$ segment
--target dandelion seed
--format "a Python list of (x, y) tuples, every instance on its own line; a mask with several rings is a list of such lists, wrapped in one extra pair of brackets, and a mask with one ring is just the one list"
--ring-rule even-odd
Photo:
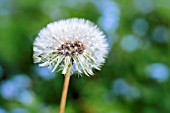
[[(35, 63), (40, 63), (39, 66), (51, 66), (53, 67), (52, 72), (56, 71), (57, 70), (62, 70), (62, 74), (66, 74), (69, 64), (75, 64), (76, 70), (79, 73), (84, 73), (88, 76), (93, 74), (92, 68), (100, 70), (102, 64), (104, 63), (106, 55), (108, 54), (108, 45), (106, 41), (105, 36), (102, 31), (99, 30), (96, 25), (89, 21), (84, 19), (71, 18), (71, 19), (62, 20), (51, 23), (46, 26), (48, 27), (43, 28), (38, 35), (38, 36), (35, 40), (33, 49), (34, 53), (33, 57)], [(75, 69), (71, 69), (71, 70), (72, 75), (75, 71)]]

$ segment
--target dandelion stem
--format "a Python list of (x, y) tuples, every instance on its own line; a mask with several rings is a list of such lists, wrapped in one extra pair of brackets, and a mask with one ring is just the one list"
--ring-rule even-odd
[(68, 67), (67, 73), (65, 74), (65, 78), (63, 87), (61, 100), (60, 104), (59, 113), (64, 113), (66, 102), (68, 89), (70, 78), (70, 73), (72, 66), (72, 65), (71, 63)]

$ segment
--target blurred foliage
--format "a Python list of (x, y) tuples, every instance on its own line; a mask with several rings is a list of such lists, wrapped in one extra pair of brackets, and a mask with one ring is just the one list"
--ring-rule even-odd
[(0, 0), (0, 113), (55, 113), (58, 111), (60, 100), (63, 81), (63, 77), (60, 73), (50, 74), (49, 70), (45, 68), (40, 68), (35, 64), (32, 63), (32, 44), (40, 29), (44, 27), (49, 23), (60, 19), (64, 19), (72, 17), (76, 17), (88, 19), (97, 24), (106, 34), (110, 47), (110, 52), (105, 64), (100, 71), (96, 71), (94, 76), (89, 78), (85, 76), (79, 78), (77, 75), (73, 75), (71, 78), (67, 102), (66, 113), (149, 113), (170, 113), (170, 78), (169, 80), (170, 70), (170, 20), (170, 1), (168, 0), (95, 0), (13, 0)]

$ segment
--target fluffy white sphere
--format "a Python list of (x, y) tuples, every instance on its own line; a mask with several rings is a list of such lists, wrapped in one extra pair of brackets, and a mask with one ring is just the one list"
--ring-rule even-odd
[(84, 73), (88, 76), (93, 74), (92, 69), (94, 68), (100, 70), (101, 65), (104, 63), (106, 55), (108, 54), (108, 45), (104, 35), (103, 32), (98, 29), (96, 25), (89, 21), (84, 19), (70, 18), (72, 19), (60, 20), (49, 24), (39, 32), (38, 36), (35, 40), (33, 49), (34, 53), (33, 56), (35, 64), (36, 63), (40, 63), (39, 66), (51, 66), (53, 67), (52, 72), (53, 72), (60, 69), (62, 70), (62, 74), (66, 74), (69, 64), (73, 65), (72, 72), (74, 74), (75, 70), (79, 73)]

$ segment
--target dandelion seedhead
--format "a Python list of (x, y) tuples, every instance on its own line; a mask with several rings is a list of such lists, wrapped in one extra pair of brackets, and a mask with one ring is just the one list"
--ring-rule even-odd
[(107, 55), (108, 51), (108, 45), (106, 41), (105, 36), (102, 31), (99, 30), (96, 25), (89, 21), (84, 19), (71, 18), (71, 19), (62, 20), (51, 23), (46, 26), (48, 27), (43, 28), (38, 35), (38, 36), (35, 40), (33, 49), (34, 53), (33, 57), (35, 63), (40, 63), (39, 66), (51, 66), (53, 67), (52, 72), (56, 71), (57, 70), (62, 70), (62, 74), (66, 74), (67, 71), (70, 64), (73, 65), (74, 68), (71, 69), (72, 73), (76, 72), (81, 73), (79, 74), (84, 73), (88, 76), (93, 74), (92, 68), (100, 70), (101, 65), (104, 63), (106, 55)]

